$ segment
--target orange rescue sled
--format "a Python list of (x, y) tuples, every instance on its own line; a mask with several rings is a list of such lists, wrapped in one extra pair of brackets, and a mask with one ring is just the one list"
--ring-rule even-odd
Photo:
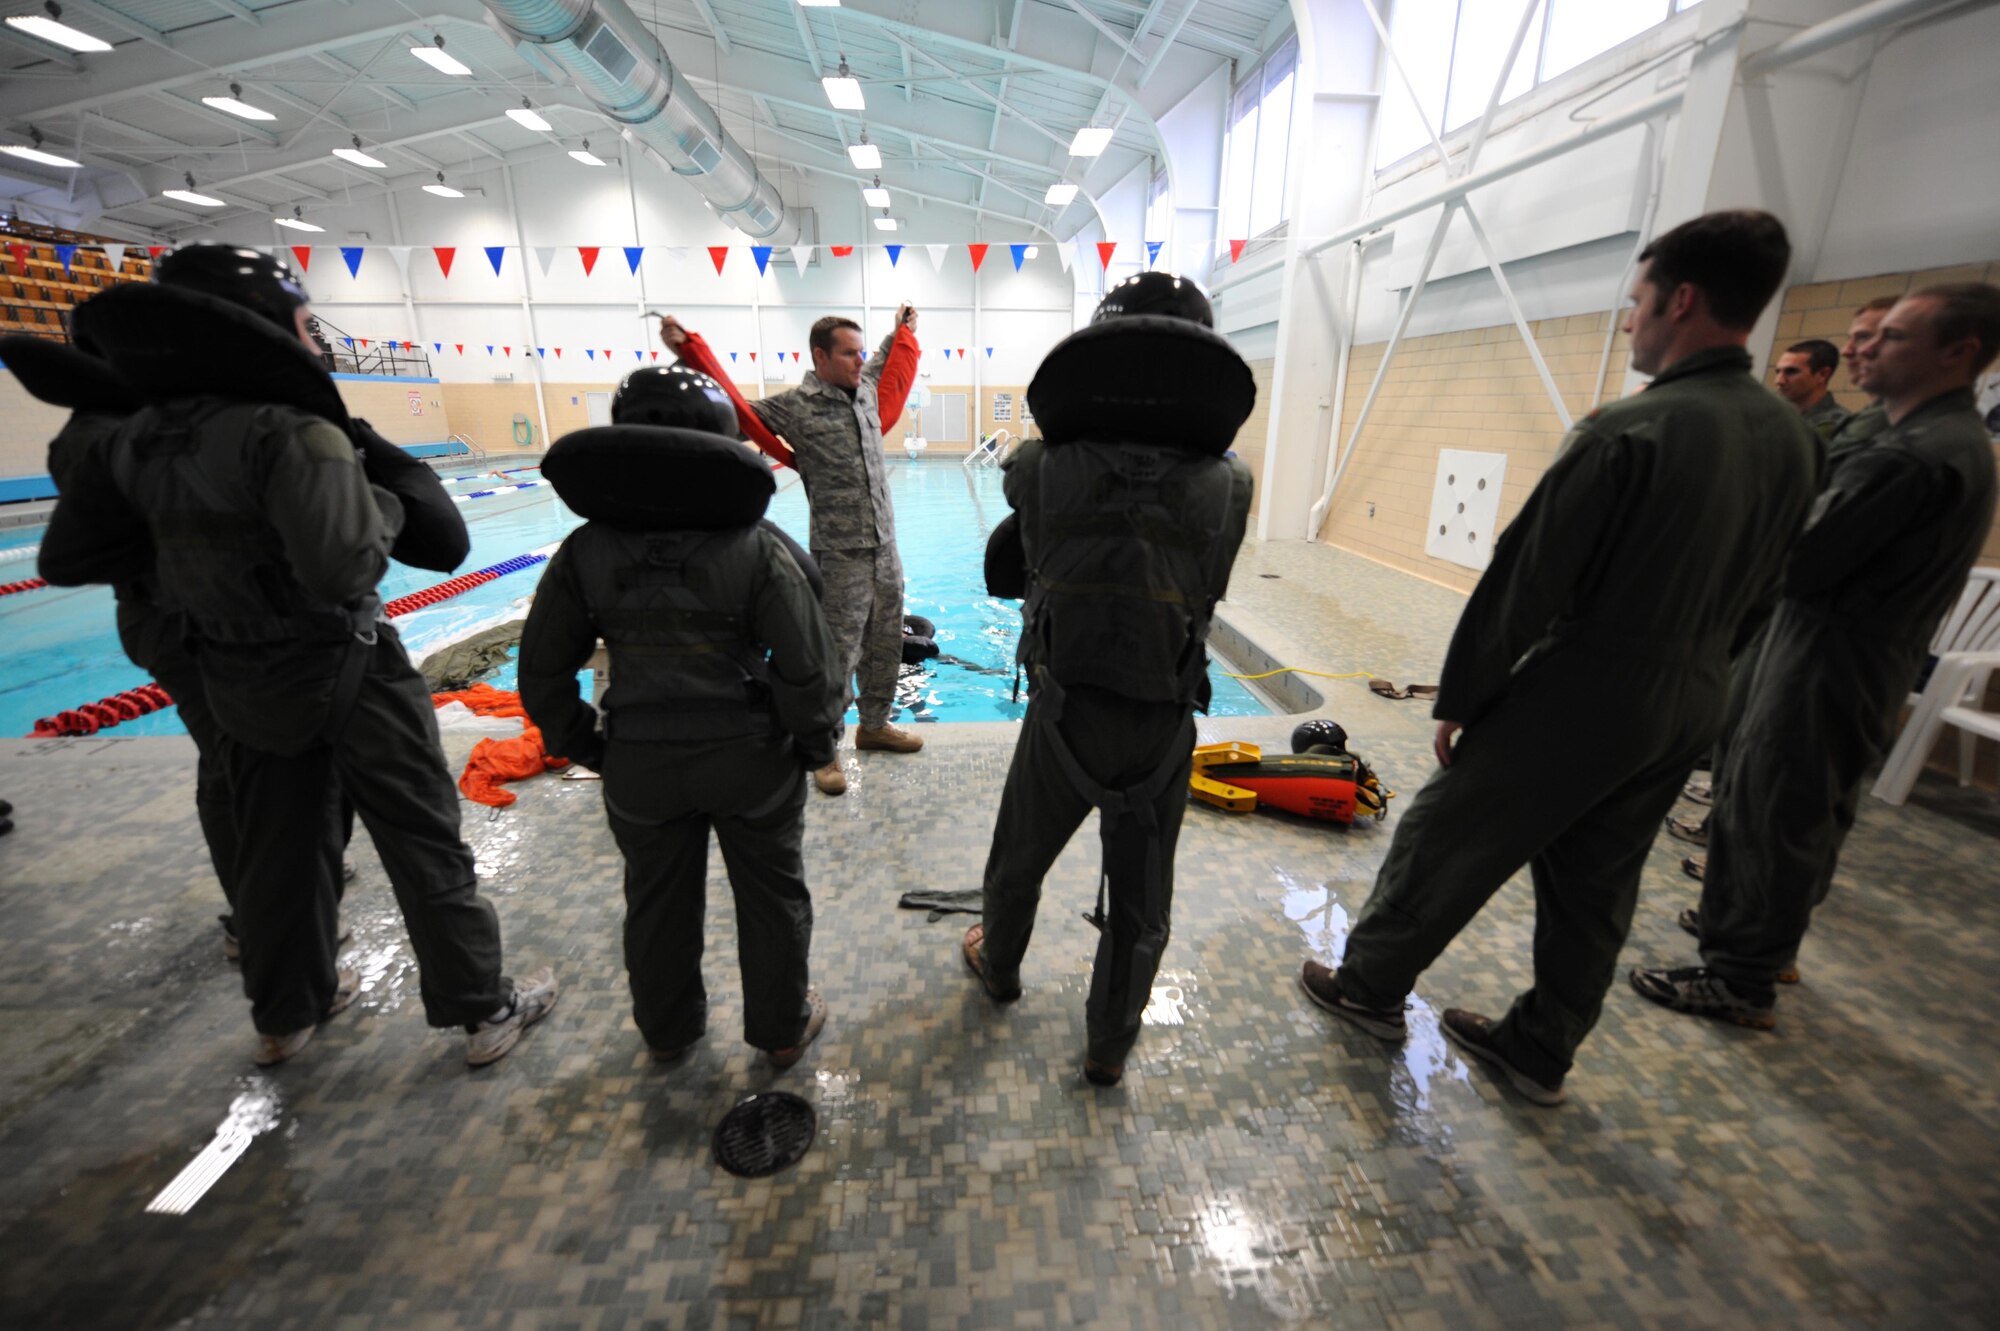
[(1311, 753), (1265, 757), (1258, 745), (1244, 743), (1220, 743), (1195, 747), (1189, 793), (1197, 800), (1232, 812), (1250, 812), (1264, 805), (1316, 820), (1351, 824), (1359, 811), (1382, 820), (1391, 794), (1356, 757), (1346, 753)]

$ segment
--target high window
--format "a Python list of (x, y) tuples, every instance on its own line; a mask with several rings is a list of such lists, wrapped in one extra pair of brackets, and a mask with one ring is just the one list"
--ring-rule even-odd
[(1297, 65), (1297, 42), (1289, 39), (1237, 85), (1231, 100), (1227, 131), (1221, 219), (1225, 238), (1246, 239), (1270, 230), (1286, 220), (1287, 163)]
[[(1444, 134), (1476, 121), (1483, 113), (1520, 18), (1520, 6), (1512, 0), (1396, 0), (1389, 17), (1390, 36), (1417, 95), (1415, 101), (1393, 69), (1387, 70), (1377, 160), (1384, 167), (1429, 145), (1419, 107)], [(1694, 0), (1541, 0), (1502, 94), (1503, 104), (1696, 5)]]

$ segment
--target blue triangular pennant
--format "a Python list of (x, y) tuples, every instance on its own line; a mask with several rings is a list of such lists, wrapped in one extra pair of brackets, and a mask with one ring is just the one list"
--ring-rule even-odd
[(635, 350), (634, 354), (635, 356), (635, 360), (643, 360), (644, 353), (643, 350)]
[(990, 359), (993, 354), (994, 348), (990, 346), (984, 348), (986, 356)]
[(485, 253), (496, 276), (500, 275), (506, 247), (504, 246), (485, 247)]
[(884, 247), (891, 263), (893, 269), (897, 264), (904, 246), (900, 245), (888, 245)]
[(945, 348), (943, 353), (946, 360), (950, 360), (952, 356), (952, 350), (949, 348)]
[(595, 354), (596, 354), (595, 349), (591, 349), (587, 348), (586, 351), (587, 358), (594, 360)]
[(1156, 261), (1164, 242), (1160, 241), (1145, 241), (1147, 249), (1147, 260), (1149, 267)]
[(767, 246), (752, 246), (752, 253), (761, 275), (766, 274), (770, 258), (773, 252), (773, 247)]
[(59, 244), (54, 247), (57, 256), (64, 268), (66, 275), (70, 273), (73, 258), (78, 248), (76, 244)]
[(433, 345), (435, 353), (440, 354), (442, 345), (441, 342), (434, 342)]
[(1027, 250), (1029, 246), (1025, 244), (1010, 244), (1009, 247), (1015, 271), (1019, 272), (1025, 259)]
[(738, 352), (732, 351), (729, 353), (732, 363), (736, 362), (738, 358)]
[(545, 358), (545, 348), (541, 347), (537, 347), (535, 350), (538, 358)]
[(627, 246), (622, 249), (628, 263), (628, 269), (631, 273), (635, 273), (641, 261), (644, 247), (640, 246)]
[(349, 269), (351, 277), (358, 277), (358, 268), (363, 256), (363, 247), (357, 246), (345, 246), (340, 248), (340, 252), (344, 261)]
[(490, 358), (494, 348), (494, 344), (485, 344), (485, 348)]
[(347, 347), (352, 348), (354, 344), (354, 339), (350, 336), (343, 336), (342, 340)]

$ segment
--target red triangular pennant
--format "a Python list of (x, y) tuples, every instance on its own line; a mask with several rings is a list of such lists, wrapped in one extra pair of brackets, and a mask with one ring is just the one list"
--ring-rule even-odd
[(456, 247), (433, 247), (434, 255), (444, 276), (449, 278), (455, 254)]
[(658, 359), (659, 353), (656, 349), (650, 353), (652, 359), (656, 361)]
[(308, 272), (311, 250), (311, 246), (291, 246), (290, 251), (297, 261), (301, 272)]
[(729, 246), (711, 246), (707, 248), (713, 264), (718, 275), (722, 273), (729, 251)]
[(1233, 239), (1228, 242), (1231, 255), (1232, 263), (1238, 262), (1248, 239)]
[(370, 343), (370, 339), (366, 338), (360, 338), (358, 341), (360, 346), (364, 349), (368, 347)]
[(989, 248), (986, 243), (972, 243), (967, 246), (970, 255), (972, 266), (975, 272), (979, 270)]
[(14, 260), (18, 275), (25, 277), (28, 271), (26, 261), (31, 248), (27, 244), (18, 242), (11, 242), (6, 245), (7, 252)]
[(503, 345), (502, 349), (504, 356), (511, 358), (511, 346)]
[(853, 254), (854, 246), (831, 246), (830, 250), (833, 256), (838, 257), (847, 257)]
[(1101, 269), (1108, 269), (1108, 265), (1117, 246), (1117, 242), (1097, 242), (1096, 246), (1100, 259)]
[(454, 344), (457, 354), (463, 355), (464, 344)]
[(758, 359), (758, 354), (755, 350), (748, 352), (750, 360), (754, 363)]
[(149, 259), (156, 259), (167, 250), (167, 246), (146, 246)]
[(581, 257), (583, 268), (587, 276), (591, 275), (601, 247), (579, 247), (578, 251)]

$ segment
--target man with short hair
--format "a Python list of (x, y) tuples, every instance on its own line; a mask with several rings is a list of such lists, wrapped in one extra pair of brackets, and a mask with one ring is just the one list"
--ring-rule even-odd
[[(1309, 960), (1300, 980), (1314, 1003), (1385, 1041), (1405, 1038), (1404, 1004), (1417, 979), (1515, 871), (1530, 864), (1535, 888), (1534, 984), (1500, 1020), (1450, 1008), (1441, 1027), (1464, 1051), (1496, 1067), (1534, 1104), (1557, 1105), (1576, 1049), (1597, 1019), (1624, 941), (1653, 832), (1721, 721), (1728, 664), (1755, 606), (1772, 594), (1786, 550), (1812, 499), (1816, 445), (1802, 418), (1756, 381), (1745, 342), (1789, 265), (1790, 246), (1778, 219), (1758, 210), (1702, 215), (1659, 236), (1644, 250), (1625, 324), (1635, 370), (1656, 376), (1645, 391), (1606, 405), (1578, 422), (1495, 550), (1455, 632), (1440, 678), (1435, 749), (1441, 767), (1403, 816), (1338, 971)], [(1537, 753), (1535, 777), (1523, 779), (1522, 754)]]
[(1954, 602), (1992, 526), (1996, 486), (1992, 445), (1974, 406), (1973, 384), (2000, 352), (2000, 288), (1979, 282), (1926, 287), (1899, 300), (1857, 354), (1858, 386), (1879, 398), (1885, 426), (1880, 435), (1840, 456), (1786, 565), (1783, 595), (1767, 633), (1743, 721), (1719, 788), (1700, 908), (1682, 924), (1698, 934), (1703, 966), (1633, 970), (1630, 981), (1643, 996), (1669, 1008), (1763, 1030), (1775, 1026), (1775, 984), (1793, 965), (1813, 910), (1826, 896), (1841, 847), (1854, 819), (1864, 770), (1883, 755), (1897, 711), (1920, 668), (1939, 620)]
[[(797, 388), (753, 402), (743, 401), (704, 344), (670, 315), (661, 320), (661, 337), (678, 356), (716, 380), (730, 394), (746, 432), (760, 427), (778, 436), (790, 454), (779, 457), (797, 469), (805, 485), (811, 512), (808, 546), (824, 578), (826, 617), (843, 664), (847, 701), (859, 705), (856, 749), (909, 753), (922, 749), (923, 739), (890, 723), (902, 654), (904, 581), (883, 454), (883, 409), (877, 395), (900, 335), (907, 333), (913, 354), (917, 311), (906, 303), (897, 311), (897, 327), (868, 358), (859, 323), (841, 316), (826, 316), (813, 323), (808, 340), (813, 364)], [(847, 780), (837, 756), (813, 773), (815, 787), (829, 795), (844, 793)]]
[(1799, 410), (1822, 441), (1829, 440), (1850, 414), (1828, 390), (1828, 385), (1839, 364), (1839, 349), (1823, 339), (1813, 339), (1790, 345), (1773, 366), (1776, 392)]

